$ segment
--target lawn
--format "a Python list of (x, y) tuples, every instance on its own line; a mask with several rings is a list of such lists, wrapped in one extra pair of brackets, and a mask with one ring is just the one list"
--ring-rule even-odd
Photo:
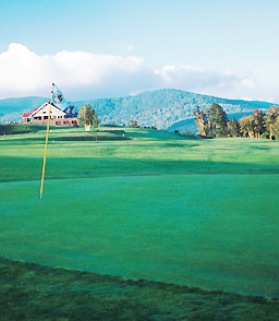
[(95, 143), (94, 134), (75, 129), (51, 130), (50, 136), (44, 198), (39, 200), (39, 189), (44, 141), (44, 132), (0, 136), (0, 193), (1, 197), (0, 210), (0, 256), (15, 260), (38, 263), (46, 266), (80, 270), (121, 277), (131, 280), (141, 279), (206, 289), (226, 291), (247, 295), (278, 297), (278, 273), (279, 269), (278, 248), (278, 237), (279, 143), (265, 140), (231, 139), (201, 140), (154, 130), (132, 129), (119, 129), (119, 133), (111, 131), (97, 134), (106, 138)]

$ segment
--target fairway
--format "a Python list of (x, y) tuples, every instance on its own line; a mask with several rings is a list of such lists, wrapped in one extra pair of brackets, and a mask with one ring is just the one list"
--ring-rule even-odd
[(43, 200), (39, 200), (39, 176), (43, 143), (33, 133), (30, 141), (4, 138), (1, 142), (4, 151), (0, 160), (5, 168), (0, 185), (1, 204), (0, 209), (0, 255), (7, 258), (39, 263), (44, 265), (96, 272), (102, 274), (118, 275), (130, 279), (142, 279), (255, 295), (278, 297), (278, 192), (279, 188), (278, 143), (252, 140), (225, 140), (207, 141), (183, 139), (178, 136), (162, 134), (150, 131), (131, 131), (126, 134), (132, 141), (93, 142), (53, 142), (49, 148), (49, 159)]

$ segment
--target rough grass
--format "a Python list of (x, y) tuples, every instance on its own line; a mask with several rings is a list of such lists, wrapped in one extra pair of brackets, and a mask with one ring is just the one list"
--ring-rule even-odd
[(133, 281), (121, 278), (85, 272), (56, 269), (28, 263), (16, 262), (0, 258), (0, 321), (47, 321), (51, 320), (70, 321), (100, 320), (113, 321), (141, 321), (156, 320), (175, 321), (179, 320), (198, 321), (207, 320), (226, 321), (232, 320), (237, 321), (277, 321), (279, 317), (278, 300), (269, 300), (258, 297), (252, 297), (222, 292), (211, 292), (188, 287), (141, 280)]

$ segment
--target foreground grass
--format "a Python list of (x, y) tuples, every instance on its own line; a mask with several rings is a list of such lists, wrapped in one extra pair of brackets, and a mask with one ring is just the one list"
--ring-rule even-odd
[[(94, 143), (95, 134), (73, 129), (54, 130), (50, 135), (44, 200), (38, 200), (44, 140), (44, 132), (0, 136), (0, 198), (0, 255), (7, 258), (39, 263), (47, 267), (1, 260), (1, 320), (217, 320), (276, 320), (276, 301), (215, 292), (193, 290), (180, 285), (184, 285), (278, 298), (278, 235), (279, 143), (264, 140), (232, 139), (198, 140), (153, 130), (125, 129), (118, 132), (103, 132), (104, 141)], [(126, 281), (116, 277), (103, 277), (83, 272), (72, 272), (50, 268), (51, 266), (88, 271), (125, 277), (136, 281)], [(138, 279), (178, 284), (172, 286)]]
[(56, 266), (122, 276), (137, 279), (146, 279), (219, 290), (224, 290), (242, 293), (275, 297), (279, 296), (277, 284), (279, 267), (277, 247), (278, 229), (278, 201), (279, 175), (179, 175), (163, 175), (165, 176), (110, 177), (81, 179), (51, 180), (46, 183), (44, 200), (39, 200), (39, 181), (0, 183), (0, 190), (2, 201), (0, 205), (0, 255), (13, 259), (39, 263), (45, 265)]
[(47, 321), (51, 320), (68, 321), (102, 320), (111, 321), (156, 321), (176, 321), (180, 320), (197, 321), (206, 321), (210, 320), (221, 321), (275, 321), (279, 320), (278, 300), (269, 300), (258, 297), (243, 296), (222, 292), (211, 292), (188, 287), (154, 282), (126, 280), (122, 278), (100, 275), (92, 273), (49, 268), (35, 264), (16, 262), (0, 258), (0, 321)]

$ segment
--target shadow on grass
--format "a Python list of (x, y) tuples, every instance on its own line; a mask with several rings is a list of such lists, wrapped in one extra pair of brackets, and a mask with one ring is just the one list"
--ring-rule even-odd
[(35, 133), (37, 132), (45, 129), (45, 126), (40, 125), (22, 124), (0, 124), (0, 135), (18, 134)]
[(131, 140), (131, 138), (120, 136), (106, 136), (98, 135), (96, 139), (96, 136), (85, 136), (79, 137), (75, 136), (69, 137), (58, 137), (54, 140), (57, 141), (116, 141)]
[(230, 320), (241, 321), (251, 320), (256, 321), (277, 321), (279, 317), (277, 299), (270, 300), (262, 297), (254, 297), (222, 292), (214, 292), (188, 287), (142, 280), (134, 281), (121, 278), (86, 272), (66, 270), (47, 267), (36, 264), (13, 261), (0, 257), (0, 315), (1, 321), (10, 321), (25, 320), (32, 321), (57, 320), (66, 321), (87, 320), (110, 321), (120, 320), (124, 321), (139, 320), (187, 320), (191, 321), (212, 320), (226, 321)]
[(127, 136), (132, 138), (136, 140), (141, 140), (141, 139), (145, 140), (158, 141), (165, 141), (171, 139), (180, 141), (187, 140), (187, 141), (192, 140), (198, 140), (199, 138), (195, 136), (185, 135), (178, 134), (169, 132), (164, 130), (146, 129), (142, 128), (138, 129), (131, 129), (131, 128), (127, 130)]
[[(236, 175), (246, 175), (279, 174), (278, 164), (223, 162), (218, 162), (210, 160), (164, 160), (119, 158), (111, 156), (104, 157), (66, 157), (68, 158), (57, 157), (49, 158), (47, 164), (46, 179), (73, 178), (80, 178), (124, 176), (181, 175), (190, 175), (194, 174), (203, 175), (221, 175), (225, 174)], [(0, 181), (39, 180), (41, 175), (42, 157), (6, 157), (4, 156), (0, 158), (0, 166), (1, 170)]]
[[(97, 135), (91, 135), (93, 136), (86, 135), (88, 136), (57, 136), (48, 140), (50, 141), (48, 142), (53, 143), (57, 141), (73, 142), (80, 141), (91, 141), (95, 142), (97, 140), (98, 141), (116, 141), (131, 140), (131, 138), (127, 137), (111, 135), (112, 136), (98, 135), (96, 140), (96, 136)], [(5, 139), (5, 140), (0, 143), (2, 144), (11, 144), (11, 140), (14, 146), (15, 145), (22, 145), (26, 143), (34, 143), (41, 142), (45, 143), (45, 139), (44, 135), (39, 137), (31, 137), (33, 138), (25, 137), (21, 137), (18, 140), (13, 137), (12, 139)]]

